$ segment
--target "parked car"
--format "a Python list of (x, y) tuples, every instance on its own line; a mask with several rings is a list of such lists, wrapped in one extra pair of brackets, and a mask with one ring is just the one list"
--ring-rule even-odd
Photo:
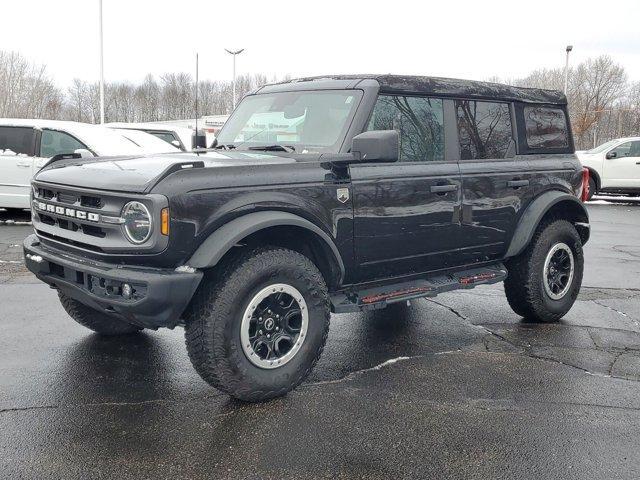
[(183, 151), (189, 151), (193, 149), (194, 145), (194, 134), (193, 130), (189, 128), (151, 122), (143, 123), (134, 123), (113, 122), (104, 124), (105, 126), (116, 129), (129, 130), (138, 130), (155, 136), (167, 142)]
[(16, 119), (0, 119), (0, 207), (11, 209), (20, 209), (29, 208), (30, 181), (34, 173), (45, 165), (54, 155), (78, 152), (84, 156), (138, 155), (147, 151), (110, 129), (94, 125), (72, 122), (48, 120)]
[(580, 290), (583, 272), (583, 245), (590, 237), (589, 217), (583, 203), (588, 178), (574, 152), (565, 96), (559, 92), (441, 78), (362, 75), (303, 79), (264, 87), (243, 99), (218, 135), (215, 152), (142, 158), (62, 161), (39, 172), (34, 179), (33, 221), (35, 232), (24, 241), (25, 265), (41, 280), (57, 289), (62, 306), (79, 323), (104, 335), (132, 334), (147, 329), (185, 325), (187, 351), (197, 372), (212, 385), (242, 400), (259, 401), (282, 395), (301, 383), (318, 361), (328, 335), (330, 314), (378, 309), (397, 302), (503, 281), (507, 300), (517, 315), (541, 322), (556, 322), (571, 308)]
[(582, 164), (590, 170), (589, 200), (595, 194), (609, 194), (640, 195), (640, 137), (629, 137), (611, 140), (591, 150), (576, 152)]
[(123, 129), (113, 129), (117, 132), (144, 150), (144, 152), (148, 154), (169, 153), (176, 153), (181, 151), (180, 148), (153, 135), (139, 130)]
[(216, 139), (217, 135), (229, 117), (229, 115), (208, 115), (201, 118), (203, 125), (202, 129), (205, 136), (205, 143), (207, 147), (210, 147)]

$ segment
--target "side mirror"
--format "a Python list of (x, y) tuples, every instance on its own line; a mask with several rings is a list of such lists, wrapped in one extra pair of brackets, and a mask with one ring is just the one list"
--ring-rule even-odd
[(94, 154), (88, 150), (86, 149), (77, 149), (73, 152), (80, 155), (80, 158), (87, 158), (94, 157)]
[(394, 162), (399, 160), (399, 136), (397, 131), (393, 130), (374, 130), (359, 134), (353, 138), (352, 143), (351, 151), (359, 161), (366, 162)]
[(181, 149), (181, 145), (179, 141), (178, 140), (174, 140), (170, 142), (171, 144), (177, 148)]
[(617, 152), (613, 151), (609, 151), (606, 155), (606, 159), (610, 159), (617, 158)]

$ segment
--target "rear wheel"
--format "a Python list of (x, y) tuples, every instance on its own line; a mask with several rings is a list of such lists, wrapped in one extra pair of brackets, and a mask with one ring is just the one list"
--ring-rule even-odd
[(507, 262), (508, 276), (504, 283), (507, 299), (514, 312), (530, 320), (549, 322), (557, 321), (568, 312), (575, 302), (581, 285), (584, 261), (581, 240), (573, 224), (565, 220), (553, 220), (541, 224), (527, 248), (523, 253)]
[(596, 193), (596, 183), (594, 178), (590, 176), (589, 180), (588, 189), (587, 199), (588, 201), (592, 199), (592, 198)]
[(275, 247), (261, 247), (243, 252), (218, 267), (212, 276), (204, 280), (186, 314), (186, 345), (192, 363), (202, 378), (213, 386), (239, 399), (247, 401), (260, 401), (284, 395), (304, 380), (321, 355), (329, 331), (329, 304), (327, 288), (321, 273), (308, 258), (294, 251)]
[(62, 305), (71, 318), (81, 325), (92, 330), (97, 333), (109, 336), (133, 334), (142, 330), (142, 328), (128, 323), (89, 307), (59, 292), (59, 298)]

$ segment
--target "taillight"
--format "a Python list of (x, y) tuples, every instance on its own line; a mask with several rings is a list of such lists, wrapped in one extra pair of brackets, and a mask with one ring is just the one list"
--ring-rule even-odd
[(582, 202), (586, 202), (588, 198), (589, 194), (589, 188), (590, 172), (588, 168), (583, 168), (582, 175), (582, 185), (581, 200)]

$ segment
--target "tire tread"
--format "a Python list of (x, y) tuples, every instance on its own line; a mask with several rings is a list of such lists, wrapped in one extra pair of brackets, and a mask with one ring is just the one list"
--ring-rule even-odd
[[(222, 263), (204, 279), (185, 315), (185, 339), (189, 357), (195, 369), (202, 378), (216, 388), (237, 398), (247, 401), (262, 401), (283, 395), (298, 386), (309, 374), (321, 356), (329, 331), (329, 298), (326, 285), (321, 274), (312, 261), (300, 253), (279, 247), (260, 246), (242, 251)], [(251, 277), (253, 273), (267, 267), (277, 268), (278, 265), (295, 265), (300, 279), (312, 279), (309, 283), (309, 298), (305, 297), (308, 305), (313, 303), (324, 311), (324, 319), (321, 346), (303, 370), (298, 372), (288, 385), (278, 389), (256, 390), (239, 369), (233, 357), (234, 353), (244, 355), (244, 352), (235, 352), (222, 342), (216, 341), (224, 336), (225, 323), (216, 320), (216, 316), (231, 312), (239, 301), (235, 294)]]

